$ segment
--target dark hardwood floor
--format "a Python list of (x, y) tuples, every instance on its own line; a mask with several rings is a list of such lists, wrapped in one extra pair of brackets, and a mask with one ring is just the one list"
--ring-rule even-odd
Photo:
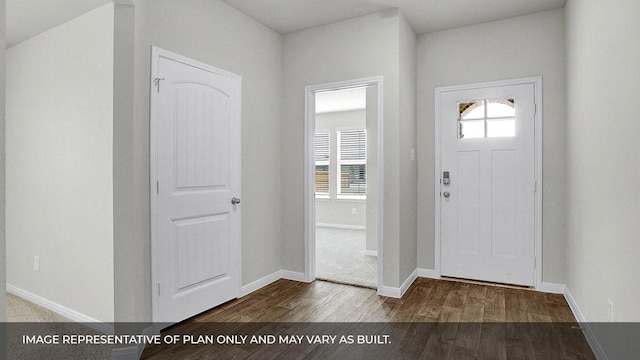
[(412, 359), (595, 359), (563, 295), (543, 293), (530, 290), (475, 284), (453, 281), (418, 278), (401, 299), (378, 296), (374, 290), (319, 281), (310, 284), (286, 280), (280, 280), (242, 298), (229, 302), (165, 330), (163, 334), (186, 334), (209, 335), (232, 334), (273, 334), (277, 340), (280, 335), (305, 334), (336, 334), (339, 340), (341, 335), (378, 334), (388, 335), (387, 343), (361, 344), (339, 344), (337, 339), (331, 344), (314, 344), (286, 345), (281, 343), (229, 345), (220, 343), (205, 345), (182, 344), (147, 346), (141, 359), (233, 359), (296, 358)]

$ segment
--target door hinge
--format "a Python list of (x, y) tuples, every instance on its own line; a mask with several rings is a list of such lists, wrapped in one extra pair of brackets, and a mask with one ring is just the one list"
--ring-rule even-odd
[(157, 190), (157, 194), (159, 194), (159, 181), (157, 181), (156, 183), (157, 187), (156, 185)]
[(157, 295), (160, 296), (160, 284), (158, 281), (157, 286)]
[(154, 83), (157, 88), (157, 92), (161, 91), (160, 90), (160, 81), (165, 80), (165, 78), (163, 78), (157, 77), (156, 79), (155, 77), (153, 81)]
[(538, 192), (537, 191), (537, 181), (534, 181), (534, 193)]

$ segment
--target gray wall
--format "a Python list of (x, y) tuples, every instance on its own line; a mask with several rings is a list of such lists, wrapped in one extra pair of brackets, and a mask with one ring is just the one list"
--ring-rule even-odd
[[(7, 283), (102, 321), (113, 321), (113, 279), (112, 160), (113, 4), (108, 4), (8, 49), (6, 61), (6, 139)], [(40, 271), (34, 271), (34, 256), (40, 256)]]
[[(135, 44), (143, 40), (144, 10), (142, 1), (135, 1), (142, 8), (135, 12), (131, 1), (125, 0), (116, 0), (114, 12), (114, 55), (113, 134), (113, 196), (114, 242), (113, 246), (114, 278), (114, 321), (119, 322), (147, 321), (151, 319), (149, 248), (148, 242), (134, 240), (143, 238), (146, 231), (144, 224), (148, 224), (148, 205), (136, 201), (135, 176), (144, 171), (134, 160), (140, 151), (134, 147), (135, 126), (134, 115), (135, 106), (144, 107), (145, 103), (136, 102), (135, 91)], [(116, 323), (116, 332), (125, 332), (129, 329), (123, 330)], [(145, 75), (139, 75), (143, 80)]]
[(417, 234), (417, 175), (418, 171), (416, 157), (412, 159), (411, 154), (416, 148), (416, 90), (417, 65), (416, 42), (416, 34), (401, 13), (399, 21), (400, 89), (400, 117), (399, 160), (400, 170), (399, 174), (400, 198), (399, 210), (400, 214), (399, 255), (400, 275), (399, 282), (403, 282), (416, 270)]
[[(113, 172), (120, 171), (120, 180), (114, 200), (124, 210), (129, 203), (133, 210), (133, 221), (122, 220), (116, 227), (116, 318), (149, 320), (151, 316), (149, 241), (149, 126), (150, 52), (152, 44), (242, 76), (242, 237), (243, 285), (281, 269), (281, 195), (280, 137), (281, 39), (279, 35), (220, 1), (202, 0), (181, 1), (177, 0), (151, 1), (135, 0), (135, 72), (134, 117), (131, 121), (119, 123), (114, 147), (124, 146), (130, 153), (122, 152)], [(255, 185), (256, 179), (260, 179), (260, 186)]]
[[(330, 199), (316, 199), (316, 223), (325, 224), (358, 226), (363, 227), (367, 226), (367, 211), (368, 201), (371, 194), (367, 193), (367, 201), (359, 200), (351, 201), (344, 199), (337, 199), (337, 187), (333, 184), (330, 188)], [(366, 110), (345, 111), (316, 114), (316, 130), (330, 130), (330, 165), (337, 165), (337, 135), (336, 130), (341, 128), (356, 127), (365, 128), (367, 125)], [(334, 184), (338, 183), (338, 174), (334, 167), (330, 172), (330, 183)], [(375, 152), (375, 148), (367, 148), (368, 156), (373, 152)], [(351, 213), (353, 209), (356, 209), (356, 214)], [(367, 136), (369, 140), (372, 135), (368, 133)], [(370, 175), (368, 171), (367, 175), (368, 179)]]
[[(0, 28), (0, 191), (0, 281), (0, 285), (4, 290), (6, 282), (5, 251), (6, 246), (5, 217), (5, 132), (5, 58), (6, 36), (6, 25)], [(0, 322), (6, 321), (6, 292), (0, 290)], [(0, 23), (6, 24), (5, 0), (0, 0)]]
[[(406, 251), (416, 239), (411, 237), (411, 216), (401, 219), (400, 214), (401, 195), (407, 190), (410, 197), (412, 189), (402, 189), (401, 172), (406, 166), (400, 162), (401, 135), (411, 118), (410, 114), (400, 113), (401, 82), (406, 78), (400, 76), (401, 54), (401, 16), (395, 9), (285, 35), (283, 39), (283, 80), (282, 107), (283, 113), (282, 138), (288, 140), (282, 143), (282, 167), (282, 190), (288, 192), (287, 201), (282, 203), (283, 235), (283, 269), (300, 272), (304, 272), (304, 193), (303, 188), (304, 160), (304, 86), (382, 75), (384, 79), (384, 127), (383, 131), (384, 171), (384, 250), (384, 286), (398, 287), (406, 278), (406, 274), (400, 272), (401, 250)], [(401, 102), (403, 106), (411, 107), (411, 100)], [(400, 243), (400, 235), (407, 235)], [(410, 96), (403, 87), (403, 94)], [(401, 230), (405, 225), (408, 232)]]
[(368, 86), (366, 92), (366, 124), (368, 137), (367, 142), (368, 149), (376, 149), (374, 150), (369, 150), (367, 154), (367, 170), (368, 174), (367, 183), (367, 189), (368, 193), (366, 205), (366, 222), (367, 226), (366, 235), (366, 249), (377, 251), (378, 245), (378, 196), (379, 192), (378, 181), (379, 172), (378, 157), (378, 86)]
[(564, 10), (560, 9), (511, 19), (428, 34), (420, 36), (418, 42), (418, 165), (419, 169), (418, 192), (418, 268), (434, 268), (434, 92), (435, 87), (541, 75), (543, 80), (543, 281), (564, 284), (565, 228), (565, 104)]
[(567, 85), (568, 89), (567, 162), (567, 272), (566, 283), (587, 321), (593, 322), (608, 321), (608, 298), (614, 303), (613, 321), (640, 322), (638, 274), (640, 270), (638, 261), (640, 224), (637, 217), (640, 213), (640, 171), (638, 165), (640, 123), (638, 119), (638, 100), (640, 96), (640, 43), (637, 36), (640, 32), (640, 2), (634, 0), (598, 1), (583, 1), (569, 0), (566, 10), (567, 20)]

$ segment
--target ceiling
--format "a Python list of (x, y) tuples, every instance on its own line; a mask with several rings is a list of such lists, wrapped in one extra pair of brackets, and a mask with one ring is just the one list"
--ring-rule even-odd
[[(285, 34), (398, 7), (418, 34), (476, 24), (563, 7), (567, 0), (259, 0), (222, 0), (226, 3), (281, 34)], [(7, 47), (12, 46), (107, 3), (112, 0), (6, 0), (7, 28)]]
[(25, 40), (79, 16), (111, 1), (112, 0), (6, 0), (6, 14), (7, 48), (15, 45)]
[(411, 25), (416, 33), (420, 34), (503, 19), (548, 10), (560, 8), (565, 5), (566, 0), (263, 0), (259, 1), (251, 0), (223, 0), (223, 1), (281, 34), (285, 34), (313, 27), (393, 8), (399, 8)]
[(321, 92), (316, 93), (315, 105), (316, 113), (324, 113), (355, 110), (366, 109), (366, 87), (359, 87), (353, 88)]

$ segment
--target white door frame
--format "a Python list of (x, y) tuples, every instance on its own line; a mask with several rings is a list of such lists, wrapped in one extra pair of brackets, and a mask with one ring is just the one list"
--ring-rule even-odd
[(378, 115), (377, 132), (378, 181), (377, 240), (377, 287), (379, 294), (383, 287), (383, 198), (384, 190), (383, 181), (384, 177), (383, 136), (383, 76), (366, 78), (307, 86), (305, 88), (305, 143), (304, 147), (305, 151), (304, 195), (305, 203), (304, 207), (305, 227), (305, 281), (310, 282), (315, 280), (315, 243), (316, 220), (315, 205), (315, 170), (314, 147), (315, 119), (315, 93), (321, 91), (328, 91), (365, 86), (377, 86), (377, 109)]
[[(234, 78), (239, 76), (238, 75), (219, 69), (209, 65), (152, 45), (151, 68), (150, 99), (150, 122), (149, 126), (150, 132), (150, 170), (149, 174), (150, 186), (149, 190), (150, 200), (150, 234), (151, 256), (151, 278), (152, 312), (152, 321), (155, 322), (158, 318), (158, 292), (156, 288), (159, 267), (158, 260), (159, 255), (158, 251), (156, 231), (157, 223), (156, 218), (158, 209), (157, 208), (157, 128), (158, 115), (157, 110), (159, 99), (159, 93), (156, 89), (155, 79), (159, 77), (159, 58), (166, 58), (214, 73)], [(240, 294), (242, 274), (242, 255), (241, 252), (239, 258), (236, 264), (238, 273), (237, 286), (237, 294)], [(238, 236), (240, 250), (241, 248), (241, 230)], [(241, 196), (240, 188), (235, 196)], [(241, 225), (241, 219), (237, 222)]]
[(534, 124), (535, 137), (534, 141), (535, 151), (535, 174), (536, 188), (534, 200), (535, 213), (534, 226), (534, 252), (535, 260), (534, 283), (536, 288), (540, 288), (542, 284), (542, 203), (543, 199), (542, 170), (542, 76), (530, 77), (462, 85), (441, 87), (435, 88), (435, 175), (434, 179), (435, 233), (434, 270), (437, 277), (441, 277), (441, 195), (441, 176), (442, 172), (441, 161), (441, 124), (443, 120), (441, 116), (440, 99), (444, 93), (455, 91), (480, 89), (490, 87), (533, 84), (534, 88), (535, 105)]

